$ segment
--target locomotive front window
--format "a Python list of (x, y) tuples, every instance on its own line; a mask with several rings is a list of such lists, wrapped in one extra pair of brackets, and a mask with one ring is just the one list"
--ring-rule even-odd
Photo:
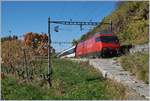
[(100, 36), (102, 37), (97, 37), (96, 40), (96, 42), (104, 42), (108, 43), (113, 42), (118, 43), (119, 41), (117, 37), (115, 36)]

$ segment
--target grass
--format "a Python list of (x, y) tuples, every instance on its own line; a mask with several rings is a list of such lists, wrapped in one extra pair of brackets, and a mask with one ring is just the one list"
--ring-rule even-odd
[[(48, 100), (52, 99), (59, 100), (63, 99), (78, 100), (101, 99), (101, 100), (116, 99), (125, 99), (126, 90), (122, 85), (112, 82), (114, 81), (109, 80), (105, 80), (102, 76), (102, 75), (89, 65), (85, 62), (81, 63), (77, 63), (66, 60), (54, 59), (53, 62), (53, 78), (52, 82), (53, 86), (49, 89), (44, 86), (41, 86), (40, 82), (41, 83), (45, 83), (40, 81), (33, 83), (35, 82), (30, 83), (22, 82), (20, 82), (20, 80), (8, 75), (3, 79), (2, 80), (2, 92), (6, 100), (14, 100), (12, 99), (21, 100), (37, 100), (35, 99), (42, 100)], [(43, 69), (46, 66), (44, 65)]]
[(2, 80), (2, 94), (4, 95), (4, 99), (8, 99), (6, 100), (10, 99), (13, 100), (15, 99), (20, 100), (25, 99), (23, 100), (34, 99), (36, 100), (37, 99), (42, 99), (42, 95), (46, 92), (40, 91), (42, 90), (38, 88), (38, 87), (24, 83), (23, 85), (23, 83), (21, 84), (18, 83), (17, 80), (10, 76), (6, 76), (4, 80)]
[(121, 56), (119, 59), (120, 62), (124, 69), (131, 72), (132, 73), (138, 78), (136, 79), (142, 80), (146, 83), (148, 84), (149, 82), (149, 54), (147, 53), (136, 53), (134, 54), (130, 54), (125, 56)]

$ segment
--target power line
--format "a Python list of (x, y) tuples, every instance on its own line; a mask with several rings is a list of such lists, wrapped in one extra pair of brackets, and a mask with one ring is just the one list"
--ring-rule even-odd
[(72, 44), (72, 42), (52, 42), (52, 44)]

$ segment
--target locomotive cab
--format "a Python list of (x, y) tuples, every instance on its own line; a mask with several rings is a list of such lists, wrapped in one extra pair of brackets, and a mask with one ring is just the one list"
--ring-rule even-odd
[(95, 38), (96, 44), (97, 42), (100, 46), (100, 52), (102, 57), (107, 56), (118, 55), (119, 53), (120, 45), (119, 40), (117, 36), (113, 34), (102, 34), (104, 35), (100, 34), (98, 34), (100, 35)]

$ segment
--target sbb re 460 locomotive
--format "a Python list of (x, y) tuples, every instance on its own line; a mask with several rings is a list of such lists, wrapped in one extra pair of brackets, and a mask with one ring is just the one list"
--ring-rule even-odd
[[(120, 44), (118, 39), (116, 35), (112, 33), (108, 33), (106, 34), (102, 33), (98, 33), (93, 36), (81, 42), (80, 42), (75, 46), (73, 46), (74, 50), (73, 48), (74, 52), (73, 50), (72, 53), (69, 54), (75, 53), (75, 54), (71, 56), (74, 57), (93, 57), (91, 58), (99, 57), (103, 57), (107, 56), (118, 55), (120, 52)], [(71, 47), (70, 49), (72, 49)], [(64, 52), (66, 52), (65, 50)], [(68, 53), (67, 55), (69, 55)], [(66, 55), (65, 57), (67, 57)]]

